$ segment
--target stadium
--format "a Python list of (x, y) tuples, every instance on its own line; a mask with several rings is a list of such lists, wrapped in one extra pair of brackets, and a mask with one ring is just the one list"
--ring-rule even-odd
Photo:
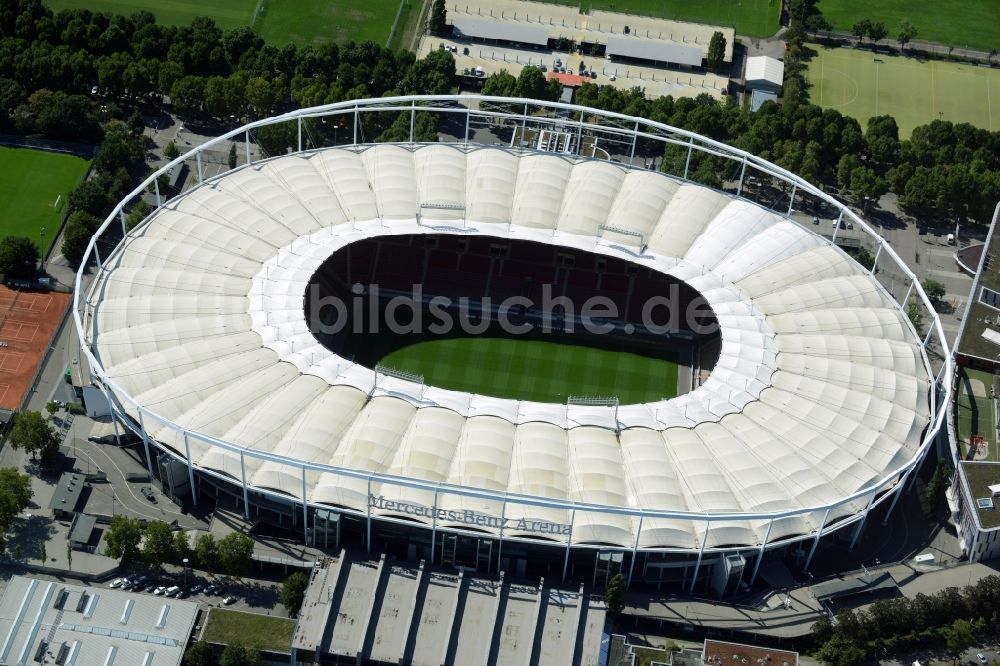
[[(802, 179), (753, 155), (656, 122), (559, 103), (469, 96), (410, 96), (332, 104), (252, 123), (198, 147), (155, 173), (118, 206), (92, 240), (77, 280), (73, 315), (93, 382), (106, 396), (116, 423), (139, 436), (146, 461), (166, 485), (188, 491), (193, 502), (238, 508), (250, 521), (292, 528), (307, 542), (330, 546), (331, 535), (381, 552), (448, 565), (585, 579), (612, 571), (691, 589), (713, 577), (725, 587), (755, 579), (767, 551), (778, 551), (807, 570), (821, 538), (838, 532), (854, 544), (874, 507), (896, 501), (939, 432), (952, 372), (940, 323), (917, 280), (888, 244), (855, 213)], [(501, 322), (533, 329), (526, 342), (628, 350), (675, 368), (676, 378), (661, 370), (640, 399), (618, 399), (614, 375), (579, 392), (572, 374), (544, 400), (523, 400), (489, 383), (497, 364), (471, 358), (458, 381), (427, 382), (422, 372), (383, 363), (386, 345), (398, 350), (426, 337), (406, 331), (375, 342), (374, 329), (392, 323), (392, 300), (408, 302), (407, 326), (431, 312), (482, 328), (443, 337), (467, 341)], [(409, 119), (409, 141), (374, 143), (366, 137), (381, 117)], [(196, 168), (197, 184), (171, 199), (161, 190), (161, 176), (184, 162)], [(275, 126), (287, 130), (289, 150), (271, 157), (251, 154), (254, 138)], [(702, 185), (687, 176), (705, 158), (727, 166), (721, 189)], [(873, 264), (861, 266), (836, 243), (848, 221)], [(155, 192), (155, 211), (129, 231), (124, 212), (148, 191)], [(682, 151), (677, 174), (648, 168), (639, 155), (663, 155), (665, 148)], [(240, 164), (208, 177), (211, 153), (239, 145)], [(419, 143), (413, 134), (427, 116), (439, 127), (440, 142)], [(648, 306), (664, 294), (681, 317), (665, 317)], [(793, 210), (816, 211), (824, 227), (794, 221)], [(945, 351), (936, 374), (927, 355), (930, 343)], [(915, 306), (925, 313), (921, 332), (906, 314)], [(608, 307), (595, 313), (579, 307), (598, 298)], [(613, 158), (594, 160), (596, 145)]]

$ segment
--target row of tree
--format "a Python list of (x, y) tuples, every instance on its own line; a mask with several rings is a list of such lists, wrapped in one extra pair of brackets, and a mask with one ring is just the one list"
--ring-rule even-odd
[(105, 538), (105, 555), (125, 561), (143, 560), (155, 567), (165, 563), (181, 564), (184, 559), (193, 560), (194, 566), (210, 572), (220, 571), (239, 576), (247, 575), (251, 567), (254, 542), (249, 536), (241, 533), (232, 533), (217, 541), (212, 534), (200, 534), (193, 545), (189, 542), (187, 533), (181, 530), (175, 532), (168, 523), (157, 520), (151, 521), (144, 528), (137, 519), (120, 515), (113, 517)]
[[(789, 100), (780, 105), (768, 101), (756, 112), (703, 95), (693, 99), (664, 97), (648, 101), (640, 88), (623, 91), (612, 86), (585, 83), (577, 90), (576, 101), (583, 105), (643, 117), (693, 131), (756, 154), (823, 187), (834, 188), (861, 201), (867, 198), (874, 200), (888, 191), (898, 194), (903, 209), (922, 218), (968, 218), (987, 223), (1000, 196), (1000, 132), (991, 132), (971, 125), (938, 120), (916, 128), (908, 140), (900, 140), (896, 121), (890, 116), (872, 117), (864, 130), (856, 120), (835, 110)], [(690, 164), (689, 177), (715, 187), (738, 171), (738, 164), (696, 153)], [(687, 154), (686, 146), (667, 146), (662, 169), (674, 173), (683, 172)]]
[[(100, 116), (96, 106), (82, 95), (97, 86), (101, 94), (115, 99), (142, 100), (154, 95), (169, 95), (176, 110), (183, 114), (198, 113), (217, 118), (259, 118), (290, 108), (393, 93), (442, 93), (452, 88), (455, 61), (448, 51), (436, 51), (419, 62), (411, 51), (394, 52), (370, 42), (279, 48), (267, 44), (247, 26), (223, 32), (210, 18), (197, 18), (188, 26), (161, 26), (149, 12), (139, 12), (128, 17), (78, 9), (53, 13), (38, 0), (0, 0), (0, 124), (17, 119), (19, 129), (66, 138), (94, 138)], [(27, 104), (33, 92), (44, 89), (51, 91), (44, 104)], [(63, 130), (63, 120), (78, 124), (71, 130)]]
[(1000, 575), (990, 575), (963, 589), (950, 587), (930, 595), (918, 594), (912, 599), (905, 597), (878, 600), (865, 609), (844, 609), (837, 613), (835, 621), (825, 616), (813, 626), (813, 634), (820, 647), (818, 655), (825, 663), (837, 666), (851, 666), (864, 663), (869, 652), (878, 649), (897, 649), (945, 645), (958, 655), (973, 643), (973, 630), (992, 625), (1000, 619)]

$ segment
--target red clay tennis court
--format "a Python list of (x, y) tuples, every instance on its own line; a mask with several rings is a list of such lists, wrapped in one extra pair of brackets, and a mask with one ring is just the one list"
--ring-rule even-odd
[(0, 285), (0, 408), (15, 410), (19, 408), (64, 312), (70, 302), (70, 295), (62, 293), (13, 290)]

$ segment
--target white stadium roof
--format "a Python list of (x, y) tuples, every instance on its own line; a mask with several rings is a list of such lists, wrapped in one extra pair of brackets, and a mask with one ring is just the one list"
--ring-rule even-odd
[[(309, 501), (366, 512), (370, 494), (424, 506), (435, 505), (437, 483), (483, 489), (485, 493), (439, 495), (439, 507), (573, 525), (572, 542), (646, 548), (699, 548), (707, 526), (698, 515), (773, 514), (822, 507), (787, 518), (714, 521), (704, 546), (753, 545), (809, 533), (864, 509), (867, 498), (840, 504), (913, 459), (929, 420), (929, 381), (919, 342), (899, 308), (875, 279), (828, 240), (748, 201), (660, 174), (602, 161), (485, 147), (438, 144), (422, 146), (383, 145), (332, 149), (281, 157), (229, 173), (170, 201), (105, 261), (96, 303), (82, 325), (96, 337), (97, 355), (128, 416), (140, 421), (132, 400), (144, 407), (144, 427), (159, 441), (190, 456), (199, 467), (224, 473), (247, 484), (301, 498), (304, 484)], [(303, 318), (303, 292), (315, 269), (337, 249), (360, 239), (387, 234), (444, 233), (457, 228), (473, 233), (563, 245), (637, 261), (684, 280), (708, 299), (720, 322), (723, 344), (719, 361), (704, 385), (671, 401), (619, 407), (617, 427), (608, 408), (523, 402), (464, 394), (385, 378), (331, 353), (314, 339)], [(254, 451), (361, 472), (352, 476), (295, 467), (224, 449), (158, 421), (152, 414), (183, 429)], [(503, 502), (507, 493), (610, 507), (608, 513)], [(691, 517), (655, 518), (613, 512), (615, 508), (688, 512)], [(649, 245), (644, 252), (599, 225), (639, 232)], [(423, 486), (365, 481), (367, 472), (420, 480)], [(425, 202), (463, 205), (465, 210), (425, 209), (419, 223), (414, 213)], [(507, 527), (505, 537), (529, 536)]]

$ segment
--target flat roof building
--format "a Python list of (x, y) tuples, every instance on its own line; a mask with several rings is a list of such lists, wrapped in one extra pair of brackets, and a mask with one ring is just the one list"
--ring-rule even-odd
[(751, 90), (760, 90), (780, 93), (783, 87), (783, 79), (784, 65), (782, 61), (768, 56), (756, 56), (748, 58), (745, 73), (746, 89)]
[[(615, 49), (620, 51), (625, 43), (636, 42), (629, 49), (638, 49), (638, 55), (619, 54), (624, 56), (687, 66), (700, 66), (707, 53), (713, 33), (720, 32), (726, 40), (724, 62), (732, 62), (735, 33), (734, 27), (717, 26), (597, 10), (584, 15), (575, 7), (520, 0), (459, 0), (447, 4), (447, 19), (459, 35), (472, 39), (499, 40), (542, 46), (551, 41), (568, 40), (579, 45), (608, 46), (608, 54), (612, 55), (611, 42), (617, 42)], [(641, 43), (657, 44), (677, 48), (655, 53), (655, 57), (648, 57), (648, 47)]]
[(84, 486), (85, 475), (68, 472), (62, 475), (54, 491), (48, 507), (53, 511), (53, 516), (58, 520), (67, 520), (72, 518), (72, 514), (76, 512)]
[(197, 603), (146, 595), (133, 595), (123, 591), (54, 582), (17, 575), (10, 580), (0, 603), (0, 664), (59, 664), (63, 666), (89, 666), (99, 664), (106, 666), (168, 666), (180, 664), (197, 615)]

